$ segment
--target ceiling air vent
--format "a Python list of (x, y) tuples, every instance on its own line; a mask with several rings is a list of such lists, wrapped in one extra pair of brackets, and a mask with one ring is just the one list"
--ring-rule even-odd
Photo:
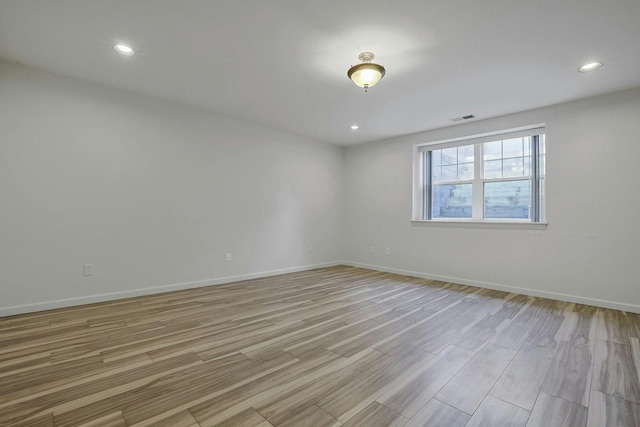
[(467, 115), (451, 119), (454, 123), (455, 122), (472, 119), (475, 118), (475, 115), (471, 114), (469, 115)]

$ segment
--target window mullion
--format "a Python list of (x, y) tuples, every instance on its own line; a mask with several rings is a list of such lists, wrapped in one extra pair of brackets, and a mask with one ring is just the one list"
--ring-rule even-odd
[(480, 143), (474, 145), (474, 178), (472, 188), (472, 220), (481, 220), (483, 217), (483, 182), (481, 178), (482, 164), (482, 144)]
[(424, 207), (423, 218), (426, 220), (431, 220), (432, 218), (432, 163), (432, 151), (428, 151), (424, 153)]
[(538, 159), (539, 151), (539, 135), (535, 135), (530, 138), (531, 143), (530, 150), (530, 154), (531, 158), (530, 163), (531, 189), (531, 222), (540, 222), (539, 178), (539, 157)]

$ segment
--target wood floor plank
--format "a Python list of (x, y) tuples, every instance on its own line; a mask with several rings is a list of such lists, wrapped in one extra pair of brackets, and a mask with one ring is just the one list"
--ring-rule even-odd
[(27, 371), (40, 368), (44, 368), (51, 365), (51, 357), (49, 353), (41, 354), (38, 353), (32, 356), (26, 356), (4, 362), (0, 362), (0, 378), (8, 376), (12, 376)]
[(530, 411), (533, 407), (544, 382), (548, 371), (551, 365), (555, 353), (555, 349), (530, 343), (526, 343), (518, 352), (509, 366), (502, 375), (491, 391), (490, 395)]
[[(205, 395), (209, 389), (232, 387), (240, 379), (252, 378), (261, 379), (262, 382), (254, 381), (250, 383), (253, 390), (258, 391), (270, 374), (270, 370), (276, 372), (285, 371), (281, 374), (289, 373), (294, 376), (306, 369), (314, 369), (332, 359), (319, 359), (307, 362), (300, 362), (288, 355), (284, 354), (278, 358), (256, 362), (241, 370), (221, 369), (210, 377), (204, 376), (196, 378), (164, 378), (139, 393), (138, 399), (128, 401), (124, 407), (123, 412), (129, 424), (135, 424), (165, 412), (171, 408), (187, 405), (193, 400), (193, 394)], [(230, 401), (247, 388), (241, 386), (224, 395), (218, 396), (218, 404), (226, 403), (222, 396), (229, 397)], [(195, 408), (190, 411), (197, 421), (201, 421), (200, 412)], [(172, 390), (171, 394), (167, 394), (166, 390)]]
[(563, 326), (565, 323), (565, 317), (563, 313), (549, 313), (547, 316), (539, 318), (541, 319), (536, 328), (532, 330), (527, 338), (527, 341), (541, 347), (547, 347), (555, 350), (559, 345), (562, 339), (563, 333)]
[(418, 347), (433, 353), (437, 353), (457, 338), (461, 333), (477, 323), (476, 319), (460, 315), (464, 310), (458, 300), (448, 300), (442, 310), (428, 309), (423, 309), (423, 319), (415, 323), (403, 331), (387, 340), (382, 341), (375, 345), (375, 348), (388, 354), (394, 354), (409, 347)]
[(501, 316), (493, 315), (489, 315), (482, 319), (462, 334), (454, 341), (452, 343), (457, 346), (472, 351), (477, 351), (481, 348), (500, 330), (511, 322), (511, 320)]
[(237, 426), (262, 427), (313, 425), (349, 426), (404, 425), (411, 426), (524, 425), (583, 425), (586, 412), (588, 425), (640, 425), (640, 315), (558, 301), (344, 266), (337, 266), (225, 284), (29, 314), (0, 318), (0, 426), (23, 427), (84, 426), (186, 427)]
[(411, 376), (408, 380), (389, 390), (378, 399), (379, 402), (411, 419), (451, 378), (473, 357), (474, 353), (454, 346), (450, 346), (425, 363), (420, 372)]
[(593, 354), (593, 348), (585, 344), (581, 344), (584, 340), (578, 340), (569, 342), (562, 342), (552, 362), (551, 367), (543, 385), (542, 391), (549, 394), (584, 406), (588, 406), (591, 385)]
[(319, 335), (323, 335), (331, 332), (348, 324), (340, 321), (326, 321), (328, 322), (318, 323), (313, 325), (309, 325), (302, 323), (303, 327), (287, 334), (283, 334), (269, 340), (264, 340), (256, 344), (242, 348), (241, 352), (250, 358), (256, 360), (267, 358), (276, 353), (285, 351), (284, 349), (308, 340)]
[(391, 357), (385, 364), (378, 367), (378, 369), (365, 371), (344, 387), (328, 395), (318, 402), (318, 406), (339, 420), (343, 422), (351, 418), (353, 414), (359, 412), (358, 407), (364, 408), (382, 394), (387, 386), (404, 373), (411, 372), (413, 367), (428, 363), (432, 356), (431, 354), (417, 349), (399, 353)]
[(424, 318), (424, 314), (418, 311), (400, 315), (393, 321), (381, 325), (373, 328), (356, 337), (352, 337), (346, 340), (328, 347), (328, 349), (345, 357), (351, 356), (370, 347), (377, 347), (377, 344), (394, 336), (409, 328), (419, 322)]
[(421, 408), (407, 423), (404, 427), (427, 427), (436, 426), (459, 427), (465, 427), (471, 416), (435, 399), (431, 399), (428, 403)]
[(116, 412), (99, 417), (89, 421), (84, 422), (83, 425), (85, 427), (127, 427), (127, 424), (123, 416), (121, 411), (116, 411)]
[(634, 313), (627, 313), (627, 329), (630, 337), (640, 338), (640, 314)]
[(393, 320), (397, 314), (389, 311), (363, 321), (357, 323), (349, 324), (345, 327), (338, 328), (332, 332), (312, 338), (300, 343), (289, 346), (284, 350), (296, 357), (311, 350), (320, 348), (327, 349), (334, 344), (362, 335), (371, 329)]
[[(150, 427), (200, 427), (195, 419), (190, 412), (185, 410), (177, 413), (164, 419), (160, 421), (149, 424)], [(249, 425), (247, 426), (253, 427), (258, 425), (257, 423), (253, 425)], [(246, 425), (248, 424), (237, 424), (240, 425)]]
[[(129, 359), (124, 359), (110, 363), (103, 363), (98, 355), (83, 360), (77, 360), (63, 364), (47, 366), (42, 369), (35, 369), (29, 372), (22, 372), (17, 376), (5, 377), (0, 389), (4, 400), (0, 404), (0, 408), (13, 404), (17, 404), (27, 399), (32, 401), (43, 396), (49, 395), (57, 397), (62, 390), (67, 390), (72, 387), (77, 389), (84, 384), (99, 384), (104, 377), (117, 377), (125, 373), (140, 369), (140, 373), (147, 375), (151, 372), (147, 368), (153, 364), (148, 357)], [(187, 354), (184, 358), (190, 363), (198, 363), (199, 359), (194, 354)], [(165, 365), (155, 365), (156, 368)]]
[(462, 369), (436, 394), (436, 399), (469, 414), (473, 414), (502, 374), (515, 355), (515, 351), (489, 344), (484, 348)]
[[(266, 422), (265, 418), (260, 415), (255, 409), (250, 408), (242, 412), (217, 425), (217, 427), (256, 427)], [(172, 427), (168, 425), (167, 425), (167, 427)]]
[(640, 378), (640, 339), (633, 337), (630, 338), (632, 356), (633, 360), (633, 363), (636, 369), (636, 373), (639, 380)]
[[(209, 337), (214, 335), (219, 332), (227, 330), (237, 325), (231, 322), (221, 322), (213, 325), (209, 325), (197, 328), (172, 332), (145, 340), (123, 344), (101, 349), (100, 353), (104, 361), (112, 361), (128, 357), (137, 354), (148, 354), (149, 352), (165, 348), (174, 345), (183, 344), (183, 348), (190, 348), (191, 339)], [(270, 322), (255, 324), (252, 329), (271, 326)]]
[(526, 427), (586, 427), (587, 423), (588, 408), (579, 404), (555, 397), (543, 392), (539, 396), (530, 417)]
[(597, 319), (598, 308), (577, 304), (569, 311), (565, 311), (564, 314), (568, 321), (565, 325), (562, 340), (581, 345), (588, 345), (594, 347), (597, 334), (598, 317)]
[[(123, 393), (177, 371), (185, 369), (191, 369), (203, 363), (193, 354), (161, 362), (142, 366), (132, 365), (125, 368), (106, 372), (109, 375), (102, 375), (96, 374), (95, 378), (90, 378), (82, 382), (73, 382), (32, 395), (25, 396), (15, 400), (0, 400), (0, 420), (10, 420), (14, 422), (25, 417), (53, 411), (61, 413), (74, 408), (79, 408), (118, 394)], [(115, 411), (119, 407), (113, 407), (111, 411), (106, 411), (103, 415)]]
[(521, 408), (491, 396), (487, 397), (465, 426), (468, 427), (492, 427), (496, 426), (505, 427), (525, 427), (527, 423), (530, 413)]
[(276, 426), (304, 410), (309, 406), (314, 405), (323, 398), (341, 389), (351, 383), (362, 373), (371, 369), (376, 370), (390, 362), (390, 357), (377, 351), (366, 352), (360, 359), (350, 361), (347, 365), (318, 379), (304, 382), (286, 393), (266, 399), (262, 404), (256, 407), (259, 413)]
[(490, 343), (516, 351), (519, 350), (540, 322), (539, 318), (522, 314), (519, 314), (490, 340)]
[(54, 421), (53, 414), (46, 414), (41, 416), (30, 418), (14, 422), (10, 424), (6, 424), (7, 426), (16, 427), (54, 427)]
[(317, 406), (311, 405), (304, 410), (291, 417), (286, 421), (278, 425), (278, 427), (329, 427), (342, 424), (338, 422), (338, 420)]
[(593, 383), (592, 388), (606, 394), (607, 394), (640, 404), (640, 381), (634, 360), (633, 350), (631, 345), (608, 341), (597, 340), (594, 364)]
[(212, 395), (208, 398), (201, 399), (195, 402), (195, 406), (191, 406), (189, 410), (203, 427), (215, 425), (220, 421), (251, 407), (256, 407), (274, 394), (286, 393), (289, 389), (294, 388), (302, 382), (311, 380), (330, 372), (339, 369), (345, 360), (338, 355), (326, 353), (322, 356), (314, 359), (296, 361), (282, 365), (276, 369), (263, 375), (255, 377), (252, 381), (230, 389), (224, 393)]
[(588, 417), (588, 427), (617, 426), (640, 426), (640, 405), (636, 403), (631, 402), (593, 390), (591, 394)]
[(361, 411), (346, 422), (343, 426), (346, 427), (401, 427), (406, 424), (407, 420), (398, 413), (379, 403), (374, 401)]
[(597, 325), (597, 331), (598, 339), (623, 344), (629, 344), (629, 325), (625, 312), (602, 308), (598, 310)]

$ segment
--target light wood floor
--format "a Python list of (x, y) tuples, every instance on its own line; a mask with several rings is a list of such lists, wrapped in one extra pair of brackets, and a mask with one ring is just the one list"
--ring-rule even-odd
[(368, 426), (640, 426), (640, 315), (347, 267), (336, 267), (218, 286), (0, 319), (0, 426), (249, 426)]

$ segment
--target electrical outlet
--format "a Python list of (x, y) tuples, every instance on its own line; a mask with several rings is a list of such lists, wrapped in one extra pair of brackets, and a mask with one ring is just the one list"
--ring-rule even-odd
[(93, 276), (94, 272), (93, 264), (84, 264), (83, 269), (83, 275), (86, 276)]
[(227, 262), (231, 262), (232, 260), (232, 254), (229, 252), (227, 252), (225, 257), (225, 261)]
[(390, 248), (385, 248), (385, 255), (389, 256), (390, 254)]
[(373, 254), (377, 251), (376, 250), (375, 246), (371, 246), (370, 249), (370, 253)]

